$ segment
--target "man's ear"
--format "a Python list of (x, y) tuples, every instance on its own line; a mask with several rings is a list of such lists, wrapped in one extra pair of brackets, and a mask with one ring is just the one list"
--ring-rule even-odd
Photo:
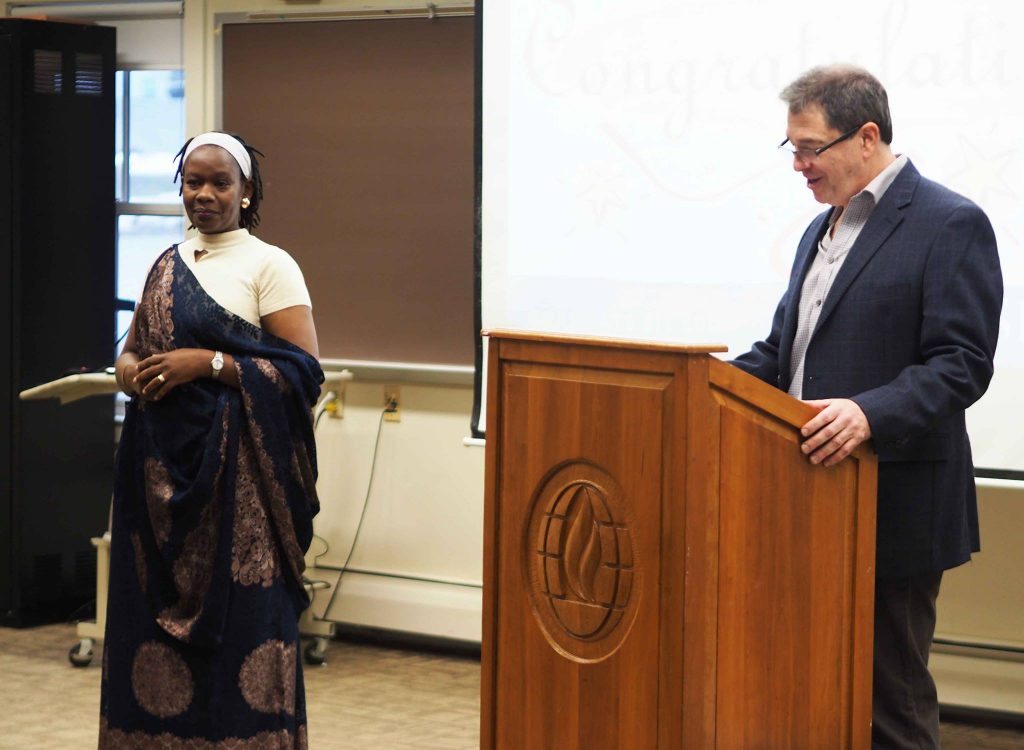
[(861, 142), (862, 150), (866, 153), (873, 153), (881, 144), (880, 130), (876, 123), (868, 122), (862, 127), (858, 136)]

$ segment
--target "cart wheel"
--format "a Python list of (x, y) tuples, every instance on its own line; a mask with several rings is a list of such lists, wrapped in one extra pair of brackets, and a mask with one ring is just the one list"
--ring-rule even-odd
[(86, 667), (92, 662), (94, 641), (89, 638), (84, 638), (78, 643), (71, 647), (68, 653), (68, 658), (73, 667), (82, 668)]
[(322, 637), (316, 637), (304, 648), (304, 658), (306, 663), (310, 665), (323, 665), (326, 660), (327, 639)]

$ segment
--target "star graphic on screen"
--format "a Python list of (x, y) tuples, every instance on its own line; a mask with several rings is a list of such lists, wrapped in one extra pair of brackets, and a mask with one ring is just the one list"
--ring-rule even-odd
[[(1020, 197), (1018, 192), (1010, 182), (1008, 176), (1020, 153), (1020, 148), (1010, 148), (1000, 149), (995, 152), (991, 149), (980, 145), (971, 138), (963, 134), (959, 134), (958, 139), (964, 163), (962, 168), (950, 175), (949, 181), (957, 186), (958, 190), (966, 194), (983, 206), (991, 203), (995, 198), (1008, 199), (1017, 203)], [(998, 143), (997, 139), (993, 137), (985, 140), (990, 143)]]
[(621, 171), (598, 167), (592, 167), (585, 172), (578, 181), (577, 190), (577, 198), (580, 203), (587, 206), (591, 211), (596, 224), (601, 224), (612, 215), (626, 208), (627, 202), (623, 197), (621, 191), (621, 183), (622, 175)]

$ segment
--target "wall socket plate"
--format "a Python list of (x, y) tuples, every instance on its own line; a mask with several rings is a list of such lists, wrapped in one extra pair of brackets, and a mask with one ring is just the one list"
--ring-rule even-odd
[(401, 413), (400, 409), (401, 401), (401, 394), (400, 387), (396, 385), (385, 385), (383, 389), (383, 403), (385, 410), (383, 417), (386, 422), (401, 422)]

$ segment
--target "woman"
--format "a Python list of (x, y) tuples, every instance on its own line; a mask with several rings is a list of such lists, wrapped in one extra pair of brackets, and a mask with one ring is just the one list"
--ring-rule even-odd
[(284, 251), (256, 239), (248, 231), (258, 224), (262, 188), (255, 151), (236, 136), (208, 132), (185, 143), (177, 162), (186, 214), (199, 236), (163, 251), (151, 269), (124, 348), (115, 366), (118, 384), (130, 398), (117, 457), (110, 584), (101, 705), (99, 748), (306, 748), (306, 718), (296, 618), (308, 602), (300, 579), (317, 509), (315, 452), (310, 411), (323, 380), (308, 293), (297, 265)]

